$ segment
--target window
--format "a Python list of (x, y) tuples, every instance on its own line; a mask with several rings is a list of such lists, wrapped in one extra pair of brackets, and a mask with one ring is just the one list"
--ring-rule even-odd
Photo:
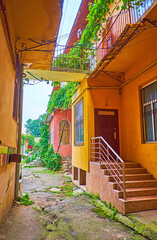
[(145, 142), (157, 141), (157, 81), (155, 81), (155, 82), (142, 89), (142, 98), (143, 112), (143, 116), (144, 134), (144, 138)]
[(52, 122), (50, 129), (50, 144), (53, 144), (54, 132), (53, 124)]
[(67, 82), (60, 82), (60, 88), (62, 88), (62, 87), (67, 85)]
[(83, 131), (83, 100), (82, 100), (74, 106), (75, 116), (74, 122), (75, 130), (75, 144), (78, 145), (83, 145), (84, 132)]
[(69, 145), (70, 143), (70, 125), (68, 121), (66, 120), (62, 120), (61, 122), (60, 120), (59, 127), (59, 139), (61, 139), (61, 145)]

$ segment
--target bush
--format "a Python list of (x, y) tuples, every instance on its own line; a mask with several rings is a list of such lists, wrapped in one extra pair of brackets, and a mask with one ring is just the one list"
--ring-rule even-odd
[(32, 205), (34, 202), (30, 200), (30, 198), (28, 193), (27, 193), (23, 196), (22, 197), (20, 201), (20, 204), (22, 205), (29, 206), (27, 205)]
[(45, 155), (44, 161), (47, 168), (55, 171), (60, 169), (61, 167), (61, 155), (59, 153), (55, 153), (53, 147), (53, 145), (49, 145), (48, 150)]
[[(31, 157), (29, 155), (28, 159), (28, 163), (32, 162), (31, 161)], [(26, 161), (27, 163), (27, 158)]]

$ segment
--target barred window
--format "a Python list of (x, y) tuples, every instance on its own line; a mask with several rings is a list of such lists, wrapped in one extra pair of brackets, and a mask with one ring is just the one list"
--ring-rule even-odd
[(59, 124), (59, 139), (61, 139), (61, 145), (69, 145), (70, 143), (70, 125), (69, 121), (65, 120), (61, 120)]
[(75, 106), (74, 107), (75, 117), (74, 122), (75, 120), (74, 124), (75, 128), (75, 145), (83, 145), (84, 134), (83, 125), (83, 101), (82, 99), (78, 104), (77, 102)]
[(147, 86), (142, 89), (142, 98), (143, 112), (143, 116), (144, 134), (144, 141), (146, 142), (157, 141), (157, 81), (156, 81), (151, 84)]

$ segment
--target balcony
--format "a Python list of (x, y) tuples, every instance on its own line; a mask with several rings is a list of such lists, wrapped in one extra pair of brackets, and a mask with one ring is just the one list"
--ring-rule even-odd
[[(119, 38), (124, 41), (131, 36), (133, 31), (140, 25), (141, 20), (145, 13), (150, 7), (153, 4), (154, 0), (146, 0), (141, 6), (137, 6), (129, 9), (130, 10), (122, 10), (116, 15), (112, 16), (107, 20), (105, 25), (105, 29), (102, 34), (101, 42), (97, 43), (93, 43), (93, 47), (90, 49), (82, 45), (78, 45), (69, 47), (57, 45), (55, 51), (54, 57), (52, 62), (52, 66), (51, 71), (64, 71), (90, 73), (99, 66), (102, 61), (104, 61), (105, 56), (107, 56), (110, 52), (113, 56), (113, 51), (115, 46), (119, 44), (123, 45), (125, 43), (119, 42)], [(111, 55), (108, 59), (112, 59)]]
[(96, 49), (92, 48), (91, 49), (81, 45), (74, 46), (68, 47), (61, 45), (57, 45), (55, 49), (55, 52), (54, 57), (52, 62), (52, 66), (51, 70), (67, 71), (83, 72), (90, 73), (91, 70), (95, 68), (96, 64), (95, 66)]
[(153, 4), (154, 0), (145, 0), (145, 1), (142, 5), (137, 7), (131, 8), (128, 10), (121, 10), (119, 13), (119, 14), (112, 16), (109, 18), (108, 18), (105, 29), (102, 34), (102, 40), (97, 47), (97, 60), (98, 62), (108, 53), (110, 49), (116, 42), (119, 37), (123, 32), (126, 26), (128, 25), (135, 24), (141, 21), (142, 17), (152, 4)]

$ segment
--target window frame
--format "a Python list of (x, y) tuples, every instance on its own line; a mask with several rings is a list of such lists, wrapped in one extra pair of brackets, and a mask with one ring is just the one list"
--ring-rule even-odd
[[(155, 126), (154, 115), (155, 109), (157, 108), (154, 108), (154, 103), (157, 103), (157, 97), (155, 100), (151, 100), (145, 103), (144, 102), (144, 94), (143, 89), (144, 89), (153, 84), (156, 82), (157, 82), (156, 78), (154, 81), (152, 81), (145, 85), (141, 87), (140, 91), (141, 95), (141, 102), (142, 112), (141, 110), (142, 114), (141, 113), (142, 117), (142, 142), (145, 143), (157, 143), (157, 139), (156, 132), (157, 130)], [(153, 140), (147, 140), (146, 131), (145, 117), (144, 115), (145, 113), (144, 108), (150, 105), (151, 109), (152, 126), (153, 138)]]
[[(84, 146), (84, 104), (83, 97), (75, 103), (74, 108), (74, 146)], [(80, 121), (80, 125), (82, 121), (83, 129), (83, 141), (76, 141), (76, 124), (78, 121), (76, 121), (76, 109), (82, 102), (83, 109), (82, 114), (80, 118), (82, 117), (82, 119), (78, 120)], [(80, 134), (81, 132), (81, 127), (80, 129)], [(81, 137), (81, 134), (80, 135)]]

